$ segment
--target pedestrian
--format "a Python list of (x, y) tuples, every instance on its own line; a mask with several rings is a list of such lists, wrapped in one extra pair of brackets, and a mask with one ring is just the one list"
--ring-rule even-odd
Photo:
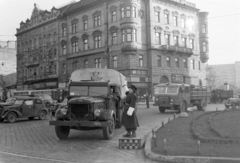
[(129, 89), (129, 93), (126, 98), (125, 107), (124, 105), (123, 120), (123, 124), (126, 129), (127, 133), (122, 137), (127, 137), (132, 138), (136, 137), (136, 131), (139, 126), (138, 120), (136, 114), (137, 108), (136, 103), (137, 105), (137, 92), (136, 94), (137, 88), (133, 85), (131, 85)]
[(149, 96), (150, 95), (146, 94), (146, 105), (148, 109), (149, 107)]

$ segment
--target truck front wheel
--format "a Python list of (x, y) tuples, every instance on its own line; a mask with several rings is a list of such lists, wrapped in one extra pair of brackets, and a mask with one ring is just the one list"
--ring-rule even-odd
[(159, 109), (160, 113), (164, 113), (166, 109), (164, 108), (166, 107), (160, 107), (159, 105)]
[(70, 132), (70, 127), (68, 126), (55, 126), (55, 130), (57, 137), (61, 140), (67, 139)]
[(104, 127), (103, 129), (103, 133), (104, 139), (108, 140), (112, 138), (113, 138), (115, 126), (115, 122), (113, 116), (109, 121), (108, 119), (108, 123), (111, 125), (108, 127)]
[(116, 119), (117, 123), (116, 121), (117, 125), (116, 123), (116, 128), (121, 128), (122, 124), (122, 112), (124, 112), (120, 109), (118, 109), (117, 114), (117, 121)]

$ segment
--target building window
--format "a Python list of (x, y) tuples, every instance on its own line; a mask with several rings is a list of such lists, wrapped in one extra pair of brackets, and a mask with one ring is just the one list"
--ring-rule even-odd
[(178, 46), (178, 42), (179, 38), (178, 36), (174, 36), (174, 45), (177, 46)]
[(85, 60), (84, 63), (84, 68), (88, 68), (88, 60)]
[(64, 62), (63, 67), (63, 72), (62, 70), (63, 74), (66, 74), (66, 64)]
[(78, 67), (78, 61), (77, 63), (76, 61), (72, 63), (72, 71), (76, 70)]
[(194, 49), (194, 39), (190, 39), (190, 49)]
[(122, 30), (122, 40), (123, 42), (127, 41), (131, 41), (136, 42), (137, 40), (137, 38), (136, 29), (126, 29)]
[(200, 71), (201, 69), (201, 63), (202, 62), (198, 61), (198, 67)]
[[(58, 33), (54, 32), (53, 39), (54, 42), (58, 41), (57, 40), (57, 34)], [(42, 39), (40, 37), (39, 41)], [(41, 42), (39, 42), (39, 43), (40, 43)]]
[(186, 28), (186, 19), (182, 17), (181, 20), (181, 26), (182, 28)]
[(63, 45), (62, 46), (62, 55), (66, 55), (66, 44), (65, 44)]
[(66, 27), (62, 27), (62, 36), (66, 36)]
[(99, 58), (95, 59), (95, 68), (101, 68), (101, 60), (102, 59)]
[(117, 66), (117, 56), (114, 56), (113, 59), (113, 67), (116, 68)]
[(161, 33), (157, 32), (155, 34), (156, 39), (156, 43), (157, 45), (161, 45)]
[(84, 21), (84, 30), (87, 30), (88, 28), (88, 20), (86, 18)]
[(187, 47), (187, 43), (186, 40), (188, 40), (184, 37), (182, 37), (182, 43), (183, 47)]
[(162, 67), (162, 60), (161, 56), (157, 56), (157, 67)]
[(208, 51), (207, 47), (207, 43), (205, 42), (202, 43), (203, 51), (203, 52), (207, 52)]
[(112, 22), (116, 22), (117, 20), (117, 11), (112, 11)]
[(179, 59), (177, 58), (175, 58), (175, 64), (176, 68), (177, 68), (181, 67), (179, 65)]
[(202, 25), (202, 33), (205, 34), (206, 32), (206, 25)]
[(136, 17), (136, 7), (132, 6), (125, 6), (121, 8), (121, 16), (122, 18), (127, 17)]
[(97, 16), (95, 16), (94, 19), (94, 27), (100, 26), (101, 24), (101, 16), (99, 15)]
[(101, 36), (95, 36), (94, 39), (94, 48), (100, 48), (101, 46)]
[(88, 39), (84, 39), (84, 51), (88, 50)]
[(178, 26), (178, 17), (177, 16), (173, 16), (173, 24), (174, 26)]
[(139, 55), (139, 66), (142, 67), (143, 67), (143, 56), (141, 55)]
[(165, 12), (164, 17), (165, 24), (169, 24), (169, 15), (170, 14), (166, 13)]
[(78, 51), (78, 42), (76, 41), (74, 42), (72, 42), (72, 53), (77, 53)]
[(160, 22), (160, 11), (155, 11), (155, 21)]
[(183, 59), (183, 65), (186, 70), (188, 68), (187, 64), (188, 66), (187, 61), (187, 59)]
[(194, 19), (192, 17), (188, 19), (188, 26), (190, 31), (193, 31), (194, 27)]
[(77, 33), (77, 22), (73, 22), (75, 23), (72, 23), (72, 33)]
[(125, 42), (125, 30), (122, 30), (122, 42)]
[(117, 43), (117, 34), (118, 33), (114, 32), (112, 34), (112, 45), (118, 44)]
[(169, 34), (165, 34), (165, 39), (166, 45), (170, 45), (170, 35)]
[(191, 62), (191, 66), (194, 71), (195, 68), (195, 60), (192, 59)]
[(167, 67), (171, 68), (169, 67), (171, 67), (171, 62), (170, 57), (166, 57), (166, 63)]

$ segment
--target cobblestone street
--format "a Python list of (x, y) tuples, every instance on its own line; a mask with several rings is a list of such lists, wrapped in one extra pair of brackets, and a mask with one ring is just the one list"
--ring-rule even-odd
[[(114, 138), (111, 140), (104, 140), (102, 134), (102, 130), (86, 131), (71, 130), (69, 138), (63, 141), (58, 139), (55, 133), (53, 126), (49, 126), (50, 116), (48, 119), (43, 121), (38, 120), (37, 118), (31, 121), (27, 120), (20, 120), (15, 123), (6, 123), (8, 122), (1, 123), (0, 136), (0, 150), (16, 154), (58, 160), (73, 162), (86, 162), (93, 163), (91, 162), (99, 163), (103, 162), (105, 163), (114, 161), (115, 163), (128, 162), (152, 162), (144, 157), (143, 150), (122, 150), (118, 149), (118, 140), (125, 132), (124, 128), (116, 129)], [(143, 137), (149, 133), (155, 127), (159, 126), (163, 120), (167, 122), (169, 117), (173, 117), (173, 113), (167, 114), (160, 114), (157, 107), (150, 106), (152, 107), (147, 110), (145, 104), (139, 105), (138, 115), (140, 126), (137, 131), (138, 137)], [(45, 160), (37, 160), (41, 162)]]

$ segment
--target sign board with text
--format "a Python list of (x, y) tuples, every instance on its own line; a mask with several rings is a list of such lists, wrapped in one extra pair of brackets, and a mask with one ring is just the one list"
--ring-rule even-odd
[(171, 78), (172, 83), (181, 83), (179, 84), (184, 83), (185, 83), (184, 76), (185, 75), (179, 74), (173, 74), (172, 73)]

